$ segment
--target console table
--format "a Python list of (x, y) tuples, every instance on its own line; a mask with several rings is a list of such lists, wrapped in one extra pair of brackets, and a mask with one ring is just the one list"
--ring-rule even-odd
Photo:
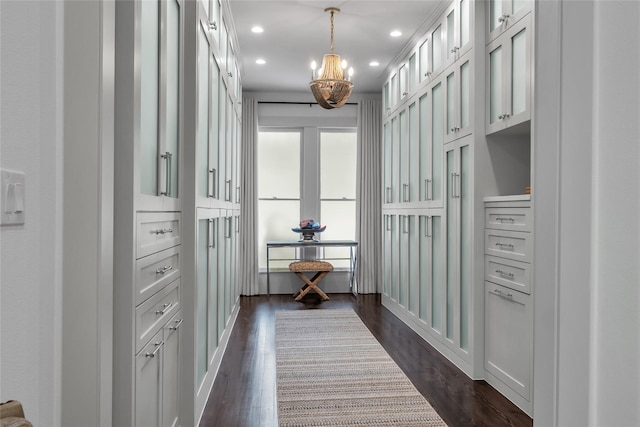
[(349, 247), (350, 251), (349, 260), (349, 285), (352, 292), (356, 294), (356, 289), (354, 288), (355, 280), (355, 274), (357, 259), (357, 250), (358, 242), (351, 240), (331, 240), (309, 241), (300, 240), (302, 241), (266, 241), (266, 248), (267, 282), (267, 295), (270, 295), (270, 249), (288, 247), (297, 248), (320, 247)]

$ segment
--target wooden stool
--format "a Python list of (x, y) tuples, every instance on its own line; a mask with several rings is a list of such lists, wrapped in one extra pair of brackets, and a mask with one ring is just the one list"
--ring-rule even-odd
[[(296, 301), (300, 301), (310, 290), (314, 290), (317, 293), (325, 300), (329, 300), (329, 297), (318, 287), (318, 283), (330, 272), (334, 269), (331, 263), (324, 261), (296, 261), (289, 264), (289, 269), (301, 278), (305, 283), (305, 285), (297, 291), (294, 295)], [(316, 272), (310, 280), (303, 273), (306, 272)]]

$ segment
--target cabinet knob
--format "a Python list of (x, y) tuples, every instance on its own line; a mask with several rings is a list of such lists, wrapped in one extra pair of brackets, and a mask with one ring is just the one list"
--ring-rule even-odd
[(506, 22), (509, 17), (510, 17), (510, 14), (506, 13), (504, 14), (498, 18), (498, 22)]

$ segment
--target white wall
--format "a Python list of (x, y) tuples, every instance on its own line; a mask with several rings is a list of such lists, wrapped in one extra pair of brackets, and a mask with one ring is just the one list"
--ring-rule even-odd
[(25, 224), (21, 226), (3, 226), (1, 230), (0, 297), (0, 400), (19, 399), (23, 404), (27, 417), (37, 426), (59, 426), (60, 404), (61, 362), (62, 218), (62, 56), (62, 3), (49, 1), (36, 2), (0, 1), (0, 162), (2, 167), (24, 172), (26, 176)]
[(638, 61), (640, 49), (640, 3), (625, 1), (565, 1), (538, 3), (534, 169), (535, 225), (536, 229), (535, 270), (535, 331), (534, 424), (541, 426), (610, 426), (623, 427), (640, 425), (640, 318), (638, 307), (640, 300), (640, 151), (640, 107), (640, 67)]

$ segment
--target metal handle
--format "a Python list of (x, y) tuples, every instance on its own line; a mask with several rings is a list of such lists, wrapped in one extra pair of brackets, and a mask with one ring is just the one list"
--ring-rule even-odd
[(452, 187), (451, 196), (453, 198), (458, 198), (460, 197), (459, 184), (459, 179), (460, 175), (456, 173), (451, 173), (451, 177), (452, 179), (451, 183)]
[(503, 291), (499, 289), (495, 289), (494, 292), (495, 293), (503, 297), (508, 298), (512, 298), (513, 296), (513, 294), (506, 292)]
[(163, 154), (161, 154), (161, 158), (165, 160), (165, 171), (166, 169), (165, 178), (165, 191), (160, 191), (160, 195), (171, 196), (171, 163), (172, 155), (170, 152), (166, 152)]
[(231, 217), (227, 217), (226, 219), (225, 217), (225, 238), (230, 239), (231, 237)]
[(406, 91), (405, 90), (402, 94), (403, 97), (409, 94), (408, 93), (407, 91)]
[(504, 113), (498, 116), (498, 118), (502, 120), (503, 119), (505, 119), (511, 116), (510, 115), (509, 113)]
[(154, 344), (156, 347), (153, 352), (149, 353), (145, 353), (145, 357), (151, 357), (151, 358), (155, 357), (156, 353), (160, 350), (164, 343), (163, 341), (155, 343)]
[(390, 203), (391, 201), (391, 192), (392, 190), (390, 186), (389, 187), (385, 187), (385, 201), (386, 203)]
[(173, 305), (173, 303), (164, 303), (163, 306), (162, 310), (158, 310), (154, 313), (157, 315), (164, 315)]
[(515, 219), (512, 217), (496, 217), (496, 219), (494, 220), (501, 222), (515, 222)]
[(166, 234), (174, 232), (172, 231), (174, 230), (170, 228), (168, 229), (160, 229), (152, 230), (151, 233), (153, 233), (157, 235), (160, 234)]
[(498, 22), (506, 22), (507, 20), (510, 16), (510, 14), (506, 13), (505, 13), (500, 17), (498, 18)]
[(209, 229), (208, 236), (208, 247), (214, 249), (215, 249), (216, 245), (215, 233), (215, 229), (213, 226), (214, 220), (212, 219), (208, 219), (208, 225)]
[(500, 270), (496, 270), (495, 272), (500, 275), (511, 278), (515, 277), (514, 276), (514, 274), (509, 272), (507, 272)]
[(170, 330), (178, 330), (178, 329), (181, 325), (183, 323), (183, 319), (178, 319), (180, 320), (175, 320), (175, 325), (168, 328)]
[(456, 53), (460, 48), (456, 46), (454, 46), (451, 50), (450, 49), (451, 53)]
[(408, 234), (409, 232), (409, 216), (407, 215), (402, 215), (402, 233), (404, 234)]
[(231, 201), (231, 180), (226, 180), (225, 183), (225, 201)]
[(432, 179), (425, 179), (425, 186), (426, 200), (432, 200), (433, 196), (432, 181)]
[(425, 233), (424, 237), (431, 238), (432, 236), (432, 216), (427, 216), (426, 218), (426, 222)]
[(173, 267), (170, 265), (169, 266), (165, 266), (156, 270), (156, 274), (161, 274), (163, 275), (169, 271), (172, 270)]
[(209, 26), (210, 30), (214, 30), (215, 32), (217, 29), (217, 25), (215, 21), (211, 21)]
[(391, 231), (392, 227), (391, 217), (390, 215), (386, 215), (385, 218), (385, 227), (386, 231)]
[(240, 203), (240, 186), (237, 186), (236, 189), (236, 203)]
[(207, 197), (211, 198), (215, 197), (215, 177), (216, 169), (211, 167), (208, 171), (209, 175), (209, 179), (208, 182), (209, 188), (207, 192)]
[(432, 72), (430, 71), (426, 72), (425, 72), (424, 76), (427, 77), (431, 76)]
[(409, 184), (403, 184), (403, 202), (408, 202), (409, 200), (408, 189), (409, 191)]
[(514, 245), (509, 243), (504, 243), (498, 242), (494, 244), (496, 245), (494, 246), (498, 246), (502, 248), (505, 247), (512, 249), (514, 248)]

